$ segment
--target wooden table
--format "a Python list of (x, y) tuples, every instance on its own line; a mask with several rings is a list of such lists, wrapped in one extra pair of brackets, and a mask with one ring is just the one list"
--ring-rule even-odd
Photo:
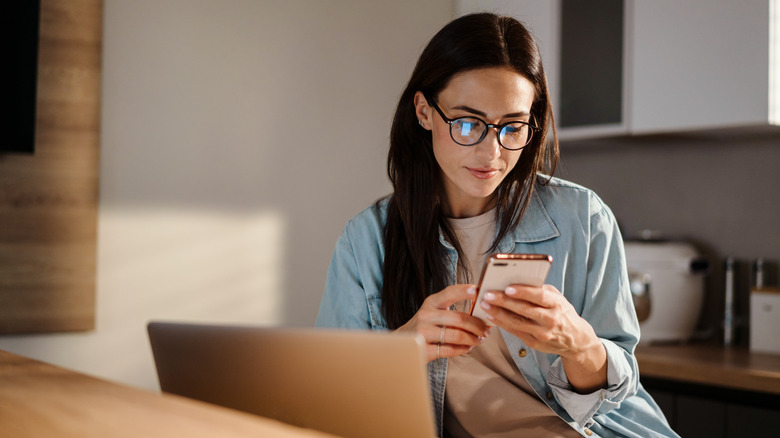
[(325, 438), (331, 435), (292, 426), (272, 420), (176, 396), (146, 391), (102, 380), (0, 350), (0, 436), (20, 438), (31, 437), (77, 437), (81, 438), (100, 437), (240, 437)]
[(713, 345), (673, 345), (671, 346), (639, 346), (635, 352), (641, 376), (715, 386), (780, 395), (780, 355), (750, 353), (747, 348), (729, 348)]

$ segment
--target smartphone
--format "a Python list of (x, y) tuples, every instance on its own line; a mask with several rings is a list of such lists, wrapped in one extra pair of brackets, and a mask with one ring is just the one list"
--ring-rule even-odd
[(487, 315), (480, 306), (484, 295), (483, 291), (496, 290), (502, 291), (512, 284), (535, 286), (543, 286), (552, 263), (552, 256), (541, 254), (493, 254), (487, 259), (483, 268), (477, 290), (477, 296), (472, 302), (469, 314), (480, 318), (489, 323), (487, 319)]

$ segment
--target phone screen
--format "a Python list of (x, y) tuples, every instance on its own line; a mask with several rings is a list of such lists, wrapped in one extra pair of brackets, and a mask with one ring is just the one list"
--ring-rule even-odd
[(541, 254), (494, 254), (487, 258), (477, 290), (477, 298), (472, 302), (469, 314), (479, 317), (487, 322), (487, 315), (480, 306), (483, 296), (483, 291), (496, 290), (502, 291), (510, 285), (515, 284), (535, 286), (543, 286), (552, 262), (552, 256)]

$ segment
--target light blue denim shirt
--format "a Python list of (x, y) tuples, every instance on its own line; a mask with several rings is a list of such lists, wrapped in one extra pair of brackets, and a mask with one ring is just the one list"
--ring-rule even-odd
[[(528, 347), (517, 337), (503, 330), (501, 334), (517, 367), (542, 400), (560, 417), (584, 436), (623, 436), (636, 437), (675, 436), (659, 408), (639, 382), (638, 368), (633, 352), (639, 338), (639, 328), (630, 293), (622, 239), (612, 212), (591, 190), (554, 177), (548, 184), (537, 184), (520, 226), (499, 243), (497, 251), (507, 253), (536, 253), (552, 255), (553, 263), (546, 282), (556, 287), (591, 325), (607, 350), (608, 379), (606, 388), (585, 395), (573, 391), (558, 355), (539, 352)], [(335, 247), (316, 324), (321, 327), (388, 330), (381, 309), (382, 271), (384, 258), (383, 235), (387, 204), (386, 200), (365, 210), (349, 221)], [(438, 430), (442, 428), (447, 359), (429, 362), (429, 375)], [(455, 282), (457, 251), (441, 236), (441, 242), (449, 251), (451, 282)], [(528, 351), (523, 358), (518, 353), (522, 350)]]

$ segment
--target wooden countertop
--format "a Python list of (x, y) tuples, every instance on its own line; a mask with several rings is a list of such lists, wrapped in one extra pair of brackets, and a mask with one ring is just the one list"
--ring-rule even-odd
[(745, 348), (690, 344), (689, 345), (653, 346), (638, 346), (635, 353), (638, 363), (641, 376), (665, 379), (751, 391), (780, 394), (780, 355), (752, 353)]
[(32, 437), (77, 437), (81, 438), (102, 437), (170, 437), (175, 436), (198, 437), (238, 437), (325, 438), (331, 435), (292, 426), (272, 420), (168, 394), (161, 394), (112, 383), (0, 350), (0, 436), (21, 438)]

